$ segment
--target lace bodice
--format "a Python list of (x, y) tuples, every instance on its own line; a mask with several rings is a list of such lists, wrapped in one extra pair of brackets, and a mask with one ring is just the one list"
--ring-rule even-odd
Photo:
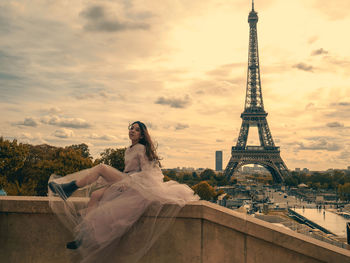
[(149, 161), (146, 155), (146, 150), (144, 145), (140, 144), (135, 144), (135, 145), (131, 147), (131, 146), (126, 149), (125, 154), (125, 164), (124, 173), (133, 173), (142, 171), (147, 170), (155, 166), (154, 162)]

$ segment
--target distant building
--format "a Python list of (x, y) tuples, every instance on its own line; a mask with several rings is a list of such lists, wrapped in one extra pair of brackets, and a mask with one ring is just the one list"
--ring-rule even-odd
[(309, 171), (309, 169), (305, 168), (304, 167), (302, 171), (305, 173), (308, 173)]
[(215, 165), (216, 163), (215, 168), (216, 166), (215, 170), (218, 171), (222, 171), (223, 156), (223, 152), (221, 151), (216, 151), (215, 156)]
[(191, 167), (178, 167), (171, 169), (174, 170), (177, 172), (194, 172), (195, 170), (195, 168)]
[(348, 165), (347, 170), (350, 170), (350, 166), (349, 167)]
[(297, 172), (300, 172), (302, 170), (299, 168), (295, 168), (296, 173)]

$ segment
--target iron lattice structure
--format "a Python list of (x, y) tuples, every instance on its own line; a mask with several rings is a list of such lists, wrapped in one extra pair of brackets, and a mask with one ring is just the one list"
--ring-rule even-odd
[[(231, 158), (224, 172), (226, 176), (231, 177), (241, 166), (249, 164), (258, 164), (266, 168), (272, 175), (274, 182), (278, 183), (282, 182), (285, 176), (289, 175), (288, 169), (281, 157), (279, 147), (275, 146), (266, 118), (268, 114), (264, 109), (261, 85), (258, 47), (257, 28), (258, 16), (254, 9), (254, 2), (252, 2), (252, 9), (248, 17), (248, 22), (250, 27), (248, 61), (247, 81), (244, 113), (241, 114), (242, 122), (239, 135), (236, 146), (232, 147)], [(260, 146), (247, 146), (249, 127), (253, 127), (257, 127), (259, 136)]]

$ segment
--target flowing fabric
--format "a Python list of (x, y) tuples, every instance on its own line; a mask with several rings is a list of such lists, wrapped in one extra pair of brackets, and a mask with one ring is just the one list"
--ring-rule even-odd
[(137, 262), (146, 253), (161, 234), (167, 229), (186, 202), (199, 200), (198, 196), (194, 194), (191, 188), (186, 185), (180, 184), (174, 181), (163, 182), (163, 175), (160, 168), (153, 162), (148, 161), (145, 152), (145, 148), (141, 143), (127, 149), (125, 155), (125, 169), (123, 173), (112, 167), (105, 165), (101, 165), (62, 177), (51, 175), (49, 182), (66, 183), (76, 180), (86, 180), (90, 185), (78, 190), (88, 196), (95, 190), (103, 192), (101, 197), (95, 205), (87, 207), (86, 202), (76, 202), (80, 199), (69, 198), (65, 201), (58, 200), (49, 188), (50, 205), (52, 209), (59, 217), (66, 227), (72, 231), (77, 240), (82, 240), (82, 244), (79, 250), (82, 255), (82, 262), (107, 262), (130, 263)]

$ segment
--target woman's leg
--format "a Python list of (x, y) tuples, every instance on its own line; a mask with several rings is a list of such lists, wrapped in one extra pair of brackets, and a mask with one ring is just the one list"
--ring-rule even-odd
[(73, 192), (79, 188), (90, 184), (96, 181), (100, 176), (104, 178), (108, 183), (113, 183), (122, 179), (125, 174), (110, 166), (104, 164), (100, 164), (91, 168), (80, 171), (71, 175), (82, 173), (82, 178), (75, 181), (72, 181), (68, 183), (59, 184), (55, 182), (49, 182), (48, 185), (52, 192), (60, 195), (62, 199), (66, 200), (67, 198), (71, 196)]
[(90, 184), (96, 181), (100, 176), (104, 178), (107, 182), (114, 182), (118, 181), (122, 179), (124, 174), (118, 170), (110, 166), (103, 164), (99, 164), (89, 169), (89, 174), (81, 179), (76, 181), (76, 185), (80, 188)]
[(105, 191), (106, 191), (107, 187), (103, 187), (105, 188), (102, 188), (93, 192), (91, 195), (90, 199), (88, 203), (87, 214), (95, 207), (102, 198)]

